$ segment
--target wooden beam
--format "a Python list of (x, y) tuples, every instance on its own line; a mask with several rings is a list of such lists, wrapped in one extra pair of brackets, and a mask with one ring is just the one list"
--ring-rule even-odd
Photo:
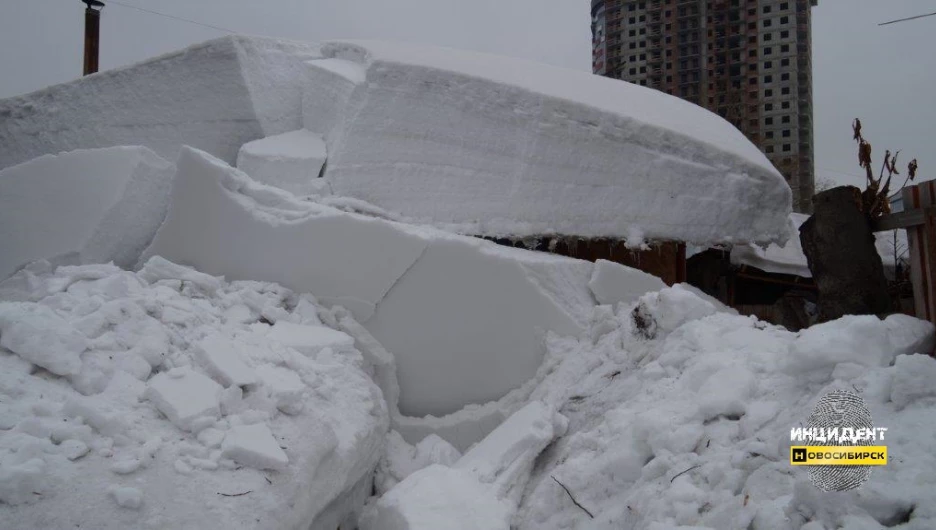
[(884, 216), (877, 218), (872, 221), (872, 231), (877, 232), (923, 225), (925, 222), (925, 218), (927, 211), (934, 210), (933, 206), (925, 208), (918, 208)]

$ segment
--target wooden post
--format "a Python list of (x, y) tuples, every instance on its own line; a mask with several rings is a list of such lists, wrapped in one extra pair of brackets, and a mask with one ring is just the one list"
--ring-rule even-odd
[(81, 0), (86, 4), (85, 15), (84, 61), (83, 71), (83, 75), (88, 75), (98, 71), (99, 46), (100, 24), (100, 10), (105, 6), (102, 2), (95, 0)]

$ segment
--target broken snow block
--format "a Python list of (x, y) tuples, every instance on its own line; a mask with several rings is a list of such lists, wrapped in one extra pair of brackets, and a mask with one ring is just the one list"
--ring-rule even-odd
[(919, 399), (936, 397), (936, 390), (931, 383), (936, 375), (936, 360), (927, 355), (919, 354), (913, 355), (901, 355), (896, 358), (894, 365), (895, 374), (890, 396), (891, 400), (898, 409), (902, 409), (910, 403)]
[(536, 456), (556, 437), (564, 433), (568, 421), (548, 405), (534, 400), (513, 414), (455, 463), (454, 467), (471, 471), (483, 482), (490, 483), (497, 482), (507, 486), (522, 473), (523, 468), (530, 469)]
[(384, 495), (365, 513), (360, 522), (361, 530), (436, 530), (444, 528), (450, 530), (509, 530), (512, 510), (508, 503), (498, 499), (492, 487), (481, 483), (470, 471), (434, 464), (410, 475)]
[(238, 153), (237, 168), (244, 172), (256, 181), (283, 189), (298, 195), (329, 194), (326, 180), (319, 178), (326, 160), (326, 145), (321, 135), (302, 129), (290, 132), (253, 141), (243, 145)]
[(302, 399), (305, 385), (295, 371), (280, 367), (266, 364), (258, 367), (256, 372), (259, 376), (260, 380), (279, 410), (287, 414), (296, 414), (302, 411), (303, 405)]
[(63, 376), (79, 374), (82, 365), (80, 355), (89, 347), (89, 341), (86, 337), (48, 307), (32, 303), (16, 302), (0, 303), (0, 346), (9, 350), (28, 362), (35, 364), (57, 375)]
[(359, 322), (370, 318), (377, 303), (420, 255), (428, 243), (421, 236), (402, 231), (388, 223), (300, 200), (287, 192), (253, 182), (248, 176), (206, 153), (185, 147), (180, 154), (176, 178), (173, 182), (173, 208), (144, 257), (161, 255), (176, 262), (189, 264), (204, 272), (225, 275), (228, 280), (255, 280), (274, 281), (296, 292), (310, 292), (323, 304), (345, 306)]
[(244, 363), (236, 346), (229, 340), (218, 335), (213, 335), (203, 339), (197, 343), (194, 350), (195, 356), (213, 378), (226, 387), (233, 385), (240, 386), (252, 384), (257, 381), (257, 375)]
[(665, 283), (659, 278), (645, 272), (610, 261), (600, 259), (595, 262), (595, 266), (588, 287), (600, 304), (611, 305), (634, 302), (646, 293), (660, 290), (666, 287)]
[(284, 470), (289, 462), (288, 457), (279, 445), (268, 427), (264, 424), (259, 424), (234, 426), (228, 432), (222, 444), (222, 457), (229, 458), (242, 465), (259, 469)]
[(70, 263), (105, 263), (111, 261), (124, 268), (132, 267), (163, 220), (168, 205), (173, 166), (148, 149), (141, 147), (113, 147), (102, 149), (72, 151), (57, 155), (47, 155), (0, 171), (0, 261), (0, 279), (5, 278), (30, 261), (44, 258), (62, 262), (69, 258)]
[(220, 396), (223, 388), (211, 379), (186, 367), (179, 367), (159, 374), (150, 379), (145, 395), (154, 404), (158, 410), (168, 417), (172, 423), (182, 430), (196, 432), (211, 424), (220, 417)]
[[(180, 155), (171, 211), (145, 255), (160, 255), (230, 279), (274, 281), (296, 292), (309, 292), (326, 305), (344, 305), (378, 342), (396, 357), (400, 387), (400, 412), (415, 416), (450, 414), (469, 404), (495, 401), (534, 376), (544, 357), (546, 331), (573, 337), (583, 333), (594, 300), (587, 287), (592, 263), (502, 246), (476, 238), (341, 211), (253, 182), (247, 175), (202, 152), (185, 148)], [(267, 336), (313, 350), (321, 346), (318, 335), (336, 336), (350, 346), (350, 339), (321, 328), (300, 326), (279, 321)]]
[(354, 339), (345, 333), (323, 326), (312, 326), (292, 323), (285, 321), (278, 321), (266, 337), (294, 349), (307, 356), (315, 356), (318, 352), (327, 347), (336, 352), (346, 352), (354, 349)]

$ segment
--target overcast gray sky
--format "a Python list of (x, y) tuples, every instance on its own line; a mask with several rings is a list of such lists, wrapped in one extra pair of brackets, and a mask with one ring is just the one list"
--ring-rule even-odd
[[(923, 178), (936, 178), (936, 42), (936, 16), (878, 28), (879, 22), (936, 11), (934, 0), (822, 0), (814, 11), (814, 95), (817, 175), (857, 186), (863, 183), (850, 133), (851, 118), (860, 116), (879, 162), (885, 148), (903, 149), (902, 164), (918, 157)], [(119, 0), (129, 4), (239, 32), (303, 40), (323, 40), (333, 38), (365, 38), (407, 40), (517, 56), (582, 70), (590, 69), (589, 0), (159, 0)], [(79, 0), (0, 0), (0, 97), (8, 97), (71, 79), (81, 74), (83, 7)], [(219, 31), (135, 10), (110, 2), (102, 14), (101, 69), (124, 65), (225, 34)]]

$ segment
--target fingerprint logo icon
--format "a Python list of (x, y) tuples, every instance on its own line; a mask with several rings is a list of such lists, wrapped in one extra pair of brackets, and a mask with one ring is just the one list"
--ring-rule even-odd
[[(860, 396), (852, 392), (844, 390), (836, 390), (827, 394), (820, 399), (807, 421), (807, 428), (838, 429), (840, 432), (843, 428), (860, 429), (874, 429), (871, 414)], [(809, 476), (814, 485), (824, 491), (846, 491), (858, 488), (871, 476), (871, 466), (855, 465), (851, 466), (819, 465), (808, 466)], [(857, 447), (874, 445), (873, 440), (867, 439), (849, 443), (845, 441), (831, 441), (827, 442), (811, 441), (806, 444), (809, 446), (848, 446)]]

